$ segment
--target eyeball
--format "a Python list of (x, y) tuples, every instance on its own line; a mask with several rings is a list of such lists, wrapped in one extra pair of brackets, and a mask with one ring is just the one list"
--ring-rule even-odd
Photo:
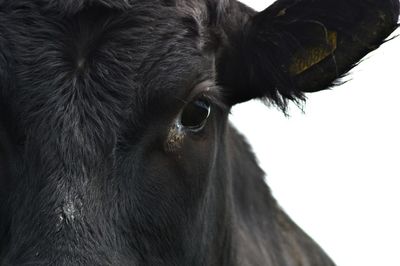
[(186, 105), (183, 110), (180, 117), (180, 122), (181, 126), (185, 129), (193, 132), (197, 132), (203, 129), (206, 124), (211, 112), (211, 103), (206, 100), (202, 99), (194, 100)]

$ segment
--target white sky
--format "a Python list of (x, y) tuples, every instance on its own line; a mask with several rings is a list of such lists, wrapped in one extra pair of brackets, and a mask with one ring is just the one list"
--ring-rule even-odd
[[(241, 132), (245, 134), (252, 145), (262, 167), (267, 173), (267, 181), (279, 203), (295, 221), (325, 249), (339, 266), (400, 266), (400, 260), (400, 70), (400, 37), (385, 44), (378, 50), (368, 55), (364, 62), (352, 71), (349, 82), (333, 89), (309, 95), (304, 114), (295, 107), (291, 107), (291, 117), (287, 118), (276, 109), (267, 107), (258, 102), (245, 103), (234, 108), (231, 119)], [(265, 0), (242, 0), (257, 10), (261, 10), (274, 2)]]

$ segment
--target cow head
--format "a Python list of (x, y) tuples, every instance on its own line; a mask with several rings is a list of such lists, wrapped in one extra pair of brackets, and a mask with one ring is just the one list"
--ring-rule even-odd
[[(127, 0), (0, 0), (0, 265), (224, 265), (233, 265), (234, 231), (238, 212), (235, 186), (236, 179), (254, 175), (261, 180), (262, 176), (251, 154), (227, 121), (229, 109), (234, 104), (260, 97), (285, 109), (288, 100), (303, 100), (303, 93), (326, 89), (368, 52), (378, 47), (396, 27), (399, 8), (397, 0), (361, 0), (357, 1), (319, 0), (280, 0), (260, 14), (235, 1)], [(251, 193), (245, 192), (239, 198), (248, 197)]]

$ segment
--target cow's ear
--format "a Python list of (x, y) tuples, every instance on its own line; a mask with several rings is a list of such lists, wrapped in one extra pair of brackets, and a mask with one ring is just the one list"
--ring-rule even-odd
[[(223, 26), (228, 37), (218, 60), (218, 80), (226, 88), (225, 92), (230, 103), (234, 104), (256, 98), (266, 98), (282, 107), (286, 106), (287, 100), (303, 99), (303, 92), (313, 92), (327, 88), (348, 71), (365, 55), (376, 48), (396, 29), (399, 13), (399, 0), (279, 0), (261, 13), (253, 13), (236, 2), (236, 14), (240, 8), (246, 21), (240, 25), (236, 24), (235, 29), (227, 25)], [(226, 19), (227, 23), (233, 19)]]

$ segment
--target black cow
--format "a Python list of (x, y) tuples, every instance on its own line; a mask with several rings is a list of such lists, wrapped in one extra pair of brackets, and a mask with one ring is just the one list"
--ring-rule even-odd
[(263, 180), (264, 175), (245, 140), (227, 121), (229, 110), (235, 104), (256, 98), (261, 98), (285, 110), (288, 100), (303, 101), (304, 93), (321, 90), (329, 87), (367, 53), (378, 47), (397, 26), (399, 0), (280, 0), (260, 14), (233, 0), (0, 0), (0, 265), (231, 265), (334, 265), (326, 254), (280, 209)]

